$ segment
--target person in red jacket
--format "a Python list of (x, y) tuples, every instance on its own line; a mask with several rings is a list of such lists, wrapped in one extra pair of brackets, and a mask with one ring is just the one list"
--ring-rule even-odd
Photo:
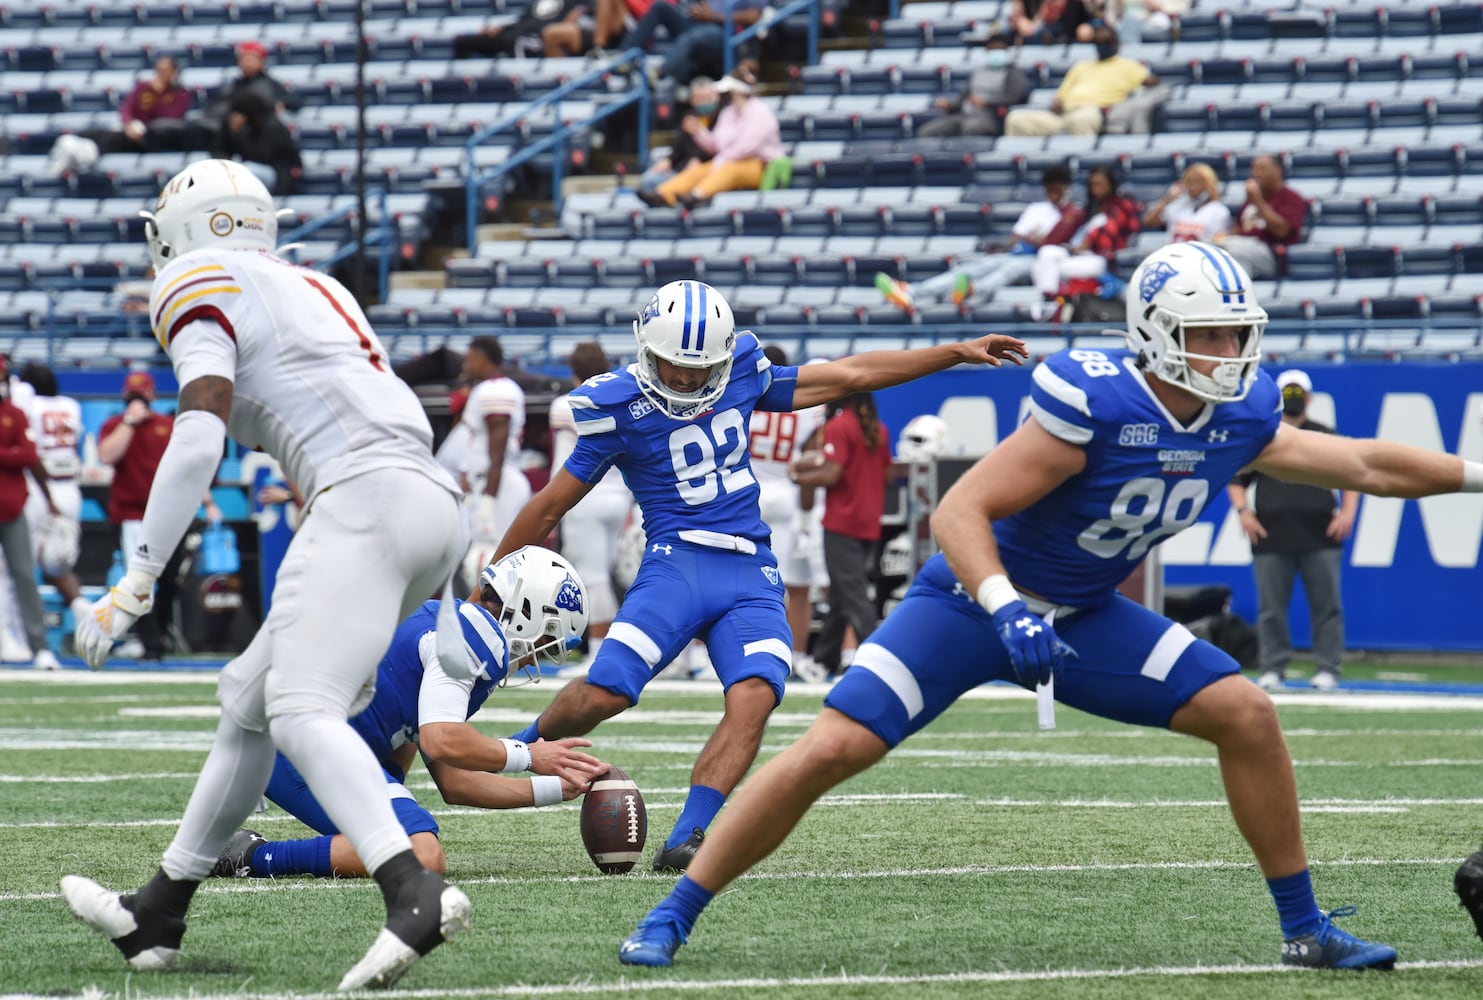
[[(110, 522), (120, 527), (120, 552), (134, 552), (145, 508), (155, 475), (172, 433), (174, 417), (151, 409), (157, 394), (155, 381), (148, 372), (134, 371), (126, 377), (123, 390), (125, 410), (107, 419), (98, 433), (98, 460), (114, 468), (107, 509)], [(172, 624), (177, 590), (175, 582), (184, 551), (175, 552), (159, 579), (153, 612), (138, 620), (137, 629), (145, 660), (159, 660), (165, 652), (164, 636)], [(208, 495), (205, 501), (208, 520), (219, 521), (222, 515)]]
[(842, 669), (841, 655), (846, 626), (852, 627), (859, 642), (863, 642), (879, 623), (870, 591), (868, 576), (874, 550), (879, 541), (891, 463), (890, 432), (880, 420), (872, 393), (861, 392), (840, 399), (824, 428), (824, 450), (801, 456), (793, 479), (804, 487), (825, 486), (824, 555), (830, 582), (829, 611), (817, 641), (816, 659), (836, 674)]
[(35, 566), (29, 530), (24, 514), (28, 490), (25, 474), (38, 460), (37, 448), (24, 412), (10, 400), (8, 363), (0, 356), (0, 542), (22, 615), (25, 634), (34, 658), (32, 662), (37, 669), (55, 669), (58, 665), (55, 657), (47, 647), (42, 603), (35, 581)]

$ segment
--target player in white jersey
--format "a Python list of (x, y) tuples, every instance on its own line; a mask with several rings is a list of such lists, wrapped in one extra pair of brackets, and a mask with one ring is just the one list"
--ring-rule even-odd
[[(217, 467), (227, 435), (274, 458), (310, 502), (278, 573), (270, 614), (245, 652), (223, 667), (217, 692), (222, 711), (210, 754), (158, 873), (137, 893), (118, 895), (79, 875), (62, 878), (62, 892), (76, 915), (111, 939), (134, 969), (167, 969), (178, 957), (189, 901), (267, 787), (277, 748), (290, 760), (380, 885), (387, 909), (386, 925), (362, 960), (341, 980), (340, 989), (390, 985), (420, 957), (470, 923), (468, 897), (419, 863), (391, 805), (377, 759), (346, 721), (373, 696), (375, 670), (399, 622), (440, 586), (451, 599), (451, 575), (467, 544), (455, 482), (432, 458), (430, 426), (413, 391), (391, 372), (384, 350), (357, 303), (339, 282), (276, 257), (276, 216), (268, 190), (247, 169), (229, 160), (196, 161), (168, 182), (145, 226), (155, 270), (150, 313), (156, 336), (171, 358), (180, 386), (178, 417), (155, 478), (127, 573), (76, 628), (78, 650), (91, 667), (101, 666), (116, 638), (149, 609), (157, 575), (183, 535)], [(460, 633), (452, 599), (436, 630), (440, 659), (451, 676), (474, 676)]]
[(37, 442), (39, 474), (34, 477), (38, 488), (29, 493), (25, 510), (38, 565), (46, 582), (54, 586), (69, 603), (75, 620), (87, 616), (89, 603), (81, 597), (80, 584), (73, 569), (78, 556), (81, 536), (80, 519), (82, 500), (79, 478), (81, 463), (79, 447), (85, 433), (78, 400), (60, 394), (54, 372), (42, 363), (29, 362), (21, 369), (20, 380), (34, 390), (24, 407)]
[[(635, 501), (616, 465), (576, 504), (561, 526), (561, 553), (573, 563), (588, 589), (589, 613), (587, 664), (595, 658), (619, 606), (612, 582), (613, 569), (618, 557), (618, 543)], [(563, 395), (552, 402), (549, 413), (553, 470), (561, 468), (576, 447), (578, 432), (569, 395)], [(610, 362), (597, 341), (577, 344), (569, 360), (575, 386), (609, 370)]]
[[(749, 424), (749, 446), (751, 466), (759, 484), (761, 516), (771, 531), (771, 547), (777, 556), (793, 640), (792, 661), (793, 675), (804, 681), (824, 681), (828, 672), (808, 654), (812, 608), (809, 589), (829, 585), (823, 559), (821, 516), (823, 505), (802, 506), (801, 489), (793, 479), (793, 463), (825, 419), (825, 406), (817, 406), (794, 412), (753, 411)], [(787, 353), (775, 344), (764, 348), (764, 354), (775, 365), (789, 365)]]
[(520, 451), (526, 415), (525, 396), (520, 386), (503, 372), (503, 350), (496, 337), (474, 337), (466, 353), (462, 373), (464, 380), (473, 384), (455, 433), (463, 432), (463, 482), (472, 510), (473, 544), (465, 562), (467, 574), (473, 581), (491, 558), (506, 529), (532, 495), (529, 483), (520, 466)]

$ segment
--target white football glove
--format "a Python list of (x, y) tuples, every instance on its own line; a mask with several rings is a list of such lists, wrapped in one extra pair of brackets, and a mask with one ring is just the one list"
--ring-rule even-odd
[(498, 522), (496, 498), (487, 494), (480, 494), (474, 501), (471, 527), (474, 539), (498, 542), (504, 534)]
[(153, 604), (154, 580), (130, 571), (110, 591), (91, 605), (90, 613), (77, 621), (74, 636), (76, 649), (91, 669), (99, 669), (104, 663), (115, 642), (125, 634), (139, 618), (151, 611)]

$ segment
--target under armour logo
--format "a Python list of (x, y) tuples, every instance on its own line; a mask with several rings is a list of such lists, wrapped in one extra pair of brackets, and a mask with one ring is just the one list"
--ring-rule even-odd
[(1042, 631), (1044, 626), (1038, 622), (1035, 618), (1027, 616), (1015, 621), (1015, 626), (1022, 631), (1025, 636), (1033, 636)]
[(1229, 433), (1229, 429), (1216, 429), (1209, 432), (1208, 439), (1209, 443), (1223, 443), (1227, 441)]
[(662, 551), (666, 556), (672, 554), (672, 545), (656, 543), (651, 548), (652, 553)]

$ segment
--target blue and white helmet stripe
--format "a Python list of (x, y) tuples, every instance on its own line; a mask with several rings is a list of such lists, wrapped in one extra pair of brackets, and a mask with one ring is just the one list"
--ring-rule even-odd
[(707, 284), (689, 280), (682, 282), (684, 297), (684, 318), (681, 345), (682, 349), (689, 350), (703, 351), (708, 311), (707, 306)]
[(482, 667), (481, 674), (496, 680), (507, 672), (507, 651), (503, 635), (493, 615), (479, 604), (465, 601), (458, 604), (459, 622), (464, 641), (473, 660)]
[(1243, 286), (1240, 273), (1229, 253), (1223, 249), (1193, 240), (1190, 245), (1200, 251), (1211, 263), (1215, 271), (1219, 291), (1223, 293), (1223, 301), (1228, 304), (1232, 302), (1233, 296), (1236, 302), (1244, 305), (1247, 289)]

